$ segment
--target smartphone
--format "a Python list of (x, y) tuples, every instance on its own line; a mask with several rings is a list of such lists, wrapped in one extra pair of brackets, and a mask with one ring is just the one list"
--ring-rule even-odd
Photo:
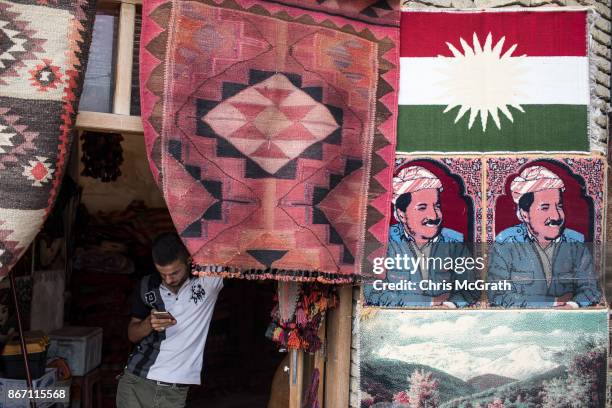
[(165, 311), (154, 311), (153, 314), (154, 314), (156, 318), (163, 319), (174, 320), (174, 318), (169, 312)]

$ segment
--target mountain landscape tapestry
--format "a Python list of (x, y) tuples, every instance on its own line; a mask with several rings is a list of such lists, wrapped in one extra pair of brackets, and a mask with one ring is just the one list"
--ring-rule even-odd
[(435, 310), (423, 311), (379, 310), (367, 308), (362, 313), (360, 324), (360, 400), (362, 408), (403, 408), (418, 407), (465, 408), (486, 407), (490, 408), (513, 407), (529, 408), (578, 407), (603, 408), (605, 403), (608, 331), (607, 310), (557, 310), (449, 311)]
[(478, 152), (487, 151), (576, 151), (585, 152), (589, 150), (589, 121), (588, 106), (590, 101), (588, 12), (584, 10), (560, 11), (487, 11), (402, 12), (401, 31), (398, 151)]
[(371, 259), (383, 255), (388, 226), (390, 185), (395, 148), (399, 59), (399, 1), (336, 2), (332, 1), (288, 1), (152, 0), (144, 3), (141, 48), (141, 97), (146, 145), (153, 176), (158, 181), (178, 232), (191, 253), (196, 272), (242, 278), (335, 282), (351, 282), (365, 269), (371, 268)]
[(95, 0), (74, 0), (44, 1), (24, 0), (8, 1), (0, 0), (0, 278), (6, 276), (33, 240), (51, 210), (59, 189), (72, 137), (91, 36), (95, 5)]

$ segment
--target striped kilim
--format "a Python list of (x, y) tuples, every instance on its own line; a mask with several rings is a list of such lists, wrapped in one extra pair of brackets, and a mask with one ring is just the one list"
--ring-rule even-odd
[(73, 134), (76, 114), (91, 36), (95, 1), (85, 0), (0, 0), (0, 277), (4, 277), (31, 243), (51, 209), (59, 188)]

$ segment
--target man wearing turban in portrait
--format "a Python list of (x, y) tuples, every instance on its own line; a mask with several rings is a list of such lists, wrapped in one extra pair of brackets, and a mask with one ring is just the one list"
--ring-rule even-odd
[(552, 306), (568, 308), (575, 308), (599, 303), (601, 296), (598, 279), (594, 271), (593, 259), (582, 234), (565, 226), (566, 216), (563, 205), (564, 182), (560, 177), (546, 167), (536, 165), (525, 168), (511, 183), (510, 188), (513, 200), (516, 205), (516, 215), (520, 223), (501, 231), (496, 237), (489, 264), (488, 282), (494, 282), (506, 280), (511, 282), (512, 291), (489, 291), (489, 300), (492, 305), (508, 307), (531, 307)]
[(446, 261), (470, 256), (461, 233), (443, 226), (443, 214), (440, 196), (443, 187), (440, 179), (430, 171), (421, 166), (414, 165), (402, 169), (393, 179), (393, 202), (394, 216), (398, 222), (390, 228), (389, 234), (387, 258), (407, 257), (414, 259), (432, 259), (432, 263), (424, 262), (415, 267), (413, 263), (402, 264), (400, 268), (387, 269), (386, 282), (410, 281), (418, 285), (420, 281), (437, 283), (446, 282), (453, 288), (442, 288), (395, 291), (375, 291), (371, 285), (365, 285), (366, 304), (382, 306), (441, 306), (451, 308), (473, 304), (478, 300), (478, 292), (454, 289), (454, 281), (461, 280), (474, 281), (474, 270), (461, 270), (460, 273), (441, 264), (442, 259)]

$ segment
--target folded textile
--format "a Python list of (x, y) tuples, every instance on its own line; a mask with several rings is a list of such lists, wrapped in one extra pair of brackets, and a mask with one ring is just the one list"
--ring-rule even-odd
[(0, 6), (0, 278), (6, 276), (36, 235), (51, 210), (59, 189), (73, 133), (77, 108), (91, 36), (95, 5), (95, 0), (73, 0), (47, 1), (21, 0), (9, 1), (1, 0)]
[(372, 257), (383, 256), (388, 224), (391, 175), (395, 141), (397, 100), (399, 18), (399, 1), (214, 1), (154, 0), (144, 3), (141, 48), (141, 94), (144, 129), (151, 170), (161, 189), (176, 227), (193, 258), (196, 272), (228, 277), (333, 282), (352, 282), (371, 265)]

